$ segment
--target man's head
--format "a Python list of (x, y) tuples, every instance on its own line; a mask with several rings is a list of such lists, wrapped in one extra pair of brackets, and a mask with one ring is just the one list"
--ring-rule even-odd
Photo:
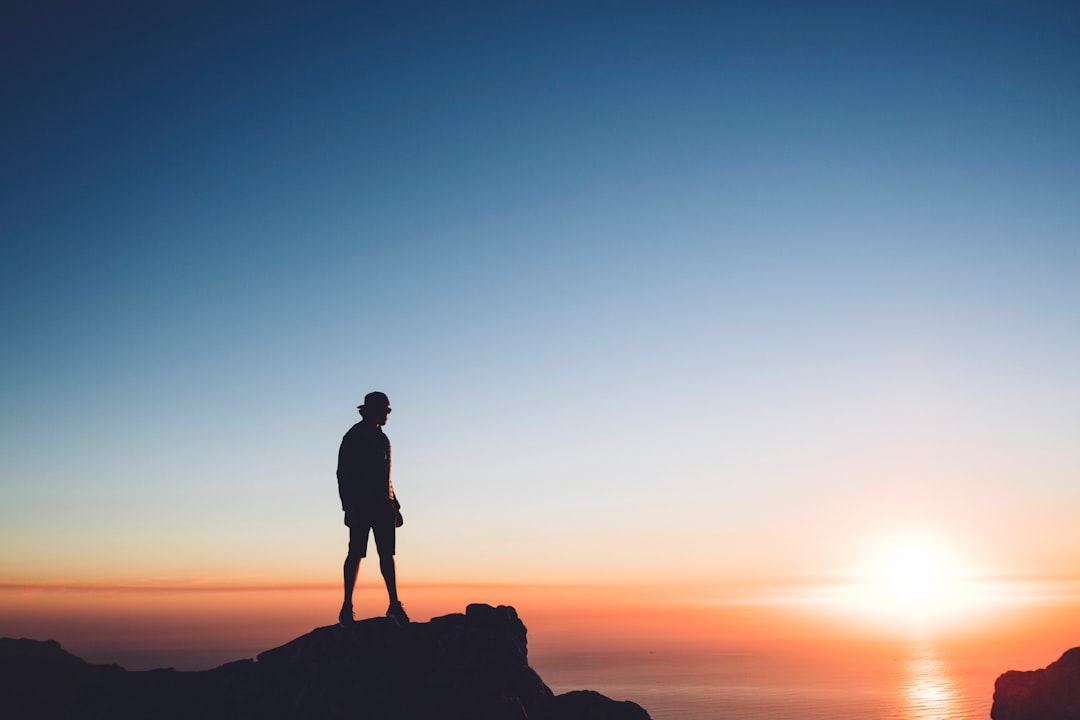
[(366, 394), (362, 405), (357, 407), (363, 417), (364, 421), (378, 425), (384, 425), (391, 411), (388, 396), (381, 392), (376, 391)]

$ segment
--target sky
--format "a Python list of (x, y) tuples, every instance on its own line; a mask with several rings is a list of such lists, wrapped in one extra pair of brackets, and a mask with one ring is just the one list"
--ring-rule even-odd
[(283, 585), (338, 582), (346, 541), (334, 476), (338, 445), (368, 390), (390, 395), (395, 487), (404, 507), (397, 556), (402, 583), (595, 583), (704, 588), (722, 595), (743, 583), (808, 582), (849, 577), (896, 537), (919, 536), (969, 574), (998, 579), (1073, 576), (1080, 558), (1080, 132), (1080, 12), (1071, 2), (581, 2), (199, 2), (17, 3), (0, 10), (0, 238), (0, 584), (17, 585)]

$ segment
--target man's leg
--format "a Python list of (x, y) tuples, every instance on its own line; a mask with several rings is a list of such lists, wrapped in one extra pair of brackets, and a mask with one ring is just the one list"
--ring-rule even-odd
[(396, 538), (395, 525), (392, 513), (388, 513), (373, 529), (380, 562), (380, 570), (384, 580), (389, 598), (389, 604), (387, 615), (393, 619), (399, 624), (407, 624), (409, 619), (399, 600), (396, 579), (396, 566), (395, 562)]
[(339, 621), (345, 623), (354, 621), (352, 600), (357, 577), (362, 558), (366, 555), (367, 539), (371, 528), (353, 514), (346, 512), (346, 523), (349, 527), (350, 531), (348, 553), (343, 565), (343, 589), (344, 593), (343, 604), (339, 614)]
[(390, 604), (395, 605), (399, 604), (396, 581), (396, 568), (395, 559), (393, 555), (380, 554), (380, 570), (386, 586), (389, 598)]
[(411, 621), (398, 597), (396, 581), (396, 569), (394, 555), (387, 553), (380, 555), (380, 567), (386, 586), (390, 602), (386, 615), (394, 620), (399, 626), (407, 624)]
[(360, 565), (361, 559), (350, 554), (345, 559), (343, 571), (344, 587), (344, 597), (343, 608), (347, 607), (351, 609), (354, 589)]

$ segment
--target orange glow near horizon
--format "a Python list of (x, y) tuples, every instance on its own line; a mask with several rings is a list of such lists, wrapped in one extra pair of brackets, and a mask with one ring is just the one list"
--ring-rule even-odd
[[(401, 584), (402, 595), (414, 621), (462, 611), (471, 602), (514, 606), (530, 631), (530, 646), (544, 648), (565, 647), (588, 637), (608, 647), (702, 645), (766, 646), (798, 639), (813, 644), (820, 636), (862, 638), (907, 637), (913, 632), (994, 637), (1001, 617), (1026, 617), (1032, 608), (1062, 624), (1064, 616), (1046, 610), (1080, 599), (1080, 583), (965, 583), (964, 595), (950, 587), (947, 601), (912, 605), (881, 600), (882, 588), (862, 583), (776, 588), (752, 594), (697, 596), (684, 588), (662, 593), (655, 588), (621, 586), (438, 584)], [(92, 662), (120, 662), (141, 647), (156, 646), (167, 664), (186, 669), (202, 668), (262, 651), (322, 625), (334, 624), (341, 590), (334, 584), (204, 586), (171, 584), (167, 586), (129, 585), (66, 586), (21, 584), (0, 586), (0, 635), (59, 640), (68, 650)], [(357, 617), (380, 616), (386, 608), (385, 590), (371, 577), (357, 584)]]

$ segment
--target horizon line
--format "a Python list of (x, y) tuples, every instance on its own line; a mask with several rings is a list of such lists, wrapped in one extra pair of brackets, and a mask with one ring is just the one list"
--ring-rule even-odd
[[(275, 582), (216, 582), (201, 584), (198, 579), (162, 582), (146, 581), (96, 582), (64, 581), (22, 582), (0, 581), (0, 591), (49, 592), (176, 592), (184, 593), (325, 591), (340, 590), (340, 582), (327, 581)], [(640, 582), (611, 582), (597, 583), (564, 581), (554, 582), (532, 581), (422, 581), (400, 583), (403, 587), (436, 589), (493, 587), (512, 588), (575, 589), (585, 588), (600, 589), (616, 589), (654, 586)], [(1029, 584), (1048, 583), (1080, 583), (1080, 574), (1051, 574), (1041, 575), (1019, 574), (1001, 574), (984, 578), (975, 582)], [(725, 584), (729, 589), (770, 586), (805, 587), (809, 585), (833, 585), (850, 583), (790, 578), (786, 580), (735, 581)], [(702, 583), (683, 583), (685, 587), (716, 588)]]
[[(146, 582), (118, 582), (114, 583), (66, 581), (26, 582), (0, 582), (0, 591), (79, 591), (102, 592), (221, 592), (297, 591), (312, 590), (340, 590), (341, 582), (319, 581), (284, 583), (223, 583), (201, 584), (197, 581), (156, 584), (152, 581)], [(403, 587), (418, 588), (528, 587), (553, 589), (602, 588), (614, 589), (641, 586), (645, 583), (593, 583), (559, 582), (469, 581), (460, 582), (440, 581), (419, 581), (415, 582), (399, 582)]]

